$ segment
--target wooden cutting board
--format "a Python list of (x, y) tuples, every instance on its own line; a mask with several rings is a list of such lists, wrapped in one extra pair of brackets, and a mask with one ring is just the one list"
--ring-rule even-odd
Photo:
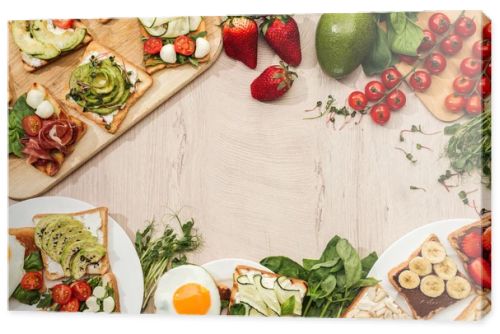
[[(446, 97), (454, 91), (452, 87), (454, 79), (460, 74), (460, 64), (463, 59), (472, 55), (472, 47), (474, 43), (482, 38), (482, 28), (490, 20), (479, 11), (466, 11), (463, 15), (473, 18), (476, 23), (477, 27), (475, 34), (468, 38), (463, 40), (463, 46), (460, 52), (452, 57), (447, 57), (447, 67), (441, 74), (432, 76), (432, 83), (429, 89), (424, 93), (417, 92), (416, 95), (433, 115), (440, 120), (446, 122), (454, 121), (464, 116), (464, 112), (458, 113), (449, 112), (445, 107), (444, 102)], [(434, 12), (420, 12), (418, 16), (417, 24), (424, 29), (428, 29), (428, 20)], [(396, 65), (398, 69), (403, 75), (407, 73), (411, 70), (412, 66), (405, 63), (401, 63)], [(461, 11), (444, 11), (452, 23), (460, 15)], [(439, 52), (439, 47), (434, 50)]]
[[(74, 111), (66, 108), (70, 113), (86, 122), (88, 126), (87, 132), (77, 145), (75, 151), (67, 157), (58, 173), (52, 177), (43, 174), (22, 159), (13, 156), (9, 156), (9, 197), (18, 200), (34, 197), (48, 190), (62, 180), (146, 116), (205, 71), (216, 61), (222, 49), (222, 40), (219, 17), (206, 17), (208, 37), (211, 46), (210, 61), (195, 68), (188, 64), (176, 68), (163, 70), (154, 74), (152, 87), (131, 107), (125, 120), (115, 134), (110, 134)], [(9, 85), (12, 102), (27, 91), (33, 82), (38, 82), (46, 86), (55, 97), (62, 102), (67, 94), (64, 88), (72, 70), (78, 63), (84, 48), (75, 51), (33, 73), (28, 73), (24, 69), (20, 58), (20, 54), (9, 33)], [(115, 19), (105, 25), (96, 20), (82, 20), (95, 40), (117, 52), (133, 63), (142, 67), (142, 45), (138, 19)]]

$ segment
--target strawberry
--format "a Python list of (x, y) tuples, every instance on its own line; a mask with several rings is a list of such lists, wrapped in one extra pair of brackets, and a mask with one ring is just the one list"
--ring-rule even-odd
[(461, 242), (461, 248), (464, 254), (465, 253), (469, 258), (474, 258), (482, 256), (482, 237), (480, 233), (476, 231), (468, 233), (464, 236)]
[(482, 243), (483, 249), (487, 251), (491, 251), (491, 227), (489, 227), (483, 232), (482, 239)]
[(284, 62), (280, 62), (280, 65), (274, 65), (267, 68), (251, 83), (251, 93), (252, 97), (260, 101), (271, 101), (280, 97), (286, 93), (292, 85), (294, 80), (297, 78), (297, 73), (289, 71), (288, 66)]
[(296, 21), (291, 16), (285, 15), (281, 15), (277, 16), (270, 16), (266, 17), (260, 28), (262, 34), (267, 42), (283, 61), (295, 67), (299, 65), (302, 59), (301, 50), (300, 37), (298, 27)]
[(224, 50), (228, 56), (242, 62), (250, 68), (255, 69), (257, 65), (257, 53), (258, 31), (257, 23), (252, 18), (246, 17), (230, 17), (222, 23), (223, 42)]
[(491, 289), (491, 266), (486, 260), (481, 257), (479, 257), (472, 261), (467, 267), (469, 274), (475, 283), (481, 286), (482, 288)]

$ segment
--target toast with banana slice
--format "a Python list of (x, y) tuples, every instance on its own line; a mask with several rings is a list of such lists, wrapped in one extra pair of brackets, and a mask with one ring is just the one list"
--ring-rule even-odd
[(438, 312), (454, 304), (460, 300), (467, 298), (472, 292), (472, 288), (470, 283), (458, 269), (457, 264), (448, 256), (444, 247), (436, 235), (432, 234), (421, 244), (421, 246), (412, 253), (407, 260), (394, 268), (388, 274), (388, 279), (394, 287), (405, 299), (415, 319), (430, 319)]

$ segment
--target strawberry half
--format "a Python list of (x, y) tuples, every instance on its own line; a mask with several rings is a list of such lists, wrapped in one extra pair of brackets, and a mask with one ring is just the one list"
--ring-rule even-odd
[(467, 268), (470, 276), (476, 284), (480, 285), (482, 288), (491, 289), (491, 266), (486, 260), (480, 257), (470, 263)]
[(489, 227), (483, 232), (482, 239), (482, 243), (483, 249), (487, 251), (491, 251), (491, 227)]
[(482, 237), (480, 233), (476, 231), (468, 233), (464, 236), (461, 242), (461, 248), (462, 250), (468, 257), (473, 258), (481, 257), (482, 255)]
[(267, 68), (251, 83), (251, 93), (252, 97), (260, 101), (271, 101), (280, 97), (286, 93), (292, 85), (294, 80), (298, 77), (296, 73), (289, 70), (288, 66), (284, 62), (280, 62), (280, 65), (274, 65)]
[(285, 15), (281, 15), (277, 16), (267, 16), (260, 27), (261, 32), (267, 42), (282, 60), (295, 67), (301, 63), (302, 57), (301, 52), (300, 35), (296, 21), (291, 16)]
[(251, 69), (255, 69), (257, 65), (257, 53), (258, 31), (257, 23), (251, 18), (242, 16), (244, 17), (229, 17), (221, 24), (222, 28), (223, 42), (224, 49), (227, 55), (232, 58), (241, 61)]

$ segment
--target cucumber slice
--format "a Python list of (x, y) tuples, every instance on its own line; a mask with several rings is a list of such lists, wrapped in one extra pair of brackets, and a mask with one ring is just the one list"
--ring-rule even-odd
[(268, 284), (264, 284), (262, 275), (255, 275), (253, 279), (258, 292), (260, 296), (266, 305), (275, 313), (279, 315), (281, 314), (281, 306), (275, 293), (274, 286), (270, 288)]
[(240, 275), (242, 276), (238, 276), (237, 279), (238, 284), (245, 285), (253, 284), (253, 281), (252, 283), (247, 275)]
[(250, 307), (249, 306), (249, 310), (247, 314), (250, 316), (267, 316), (264, 314), (260, 313), (257, 309)]
[(146, 28), (150, 28), (154, 26), (157, 18), (155, 17), (141, 17), (143, 18), (138, 18), (141, 24)]
[(168, 24), (168, 28), (164, 34), (163, 33), (162, 37), (169, 38), (173, 38), (178, 37), (178, 36), (187, 34), (190, 32), (189, 27), (189, 18), (187, 17), (177, 17), (169, 22)]
[(177, 17), (157, 17), (155, 22), (154, 25), (155, 26), (160, 26), (170, 22), (171, 21)]
[(260, 313), (265, 315), (272, 314), (272, 311), (268, 309), (266, 305), (263, 300), (261, 300), (257, 294), (249, 294), (245, 292), (239, 291), (237, 297), (237, 302), (240, 303), (245, 304), (255, 309)]
[[(285, 277), (278, 278), (277, 283), (274, 288), (277, 298), (280, 304), (282, 304), (291, 297), (293, 296), (295, 299), (294, 309), (293, 313), (300, 316), (302, 312), (302, 307), (303, 293), (300, 289), (293, 287), (290, 280)], [(282, 287), (287, 285), (287, 288)]]
[(202, 17), (200, 16), (190, 16), (189, 19), (189, 27), (190, 31), (196, 31), (198, 28), (202, 20)]
[(159, 37), (164, 35), (167, 30), (166, 28), (162, 26), (157, 26), (159, 27), (149, 27), (151, 28), (145, 27), (145, 29), (149, 35), (156, 37)]

